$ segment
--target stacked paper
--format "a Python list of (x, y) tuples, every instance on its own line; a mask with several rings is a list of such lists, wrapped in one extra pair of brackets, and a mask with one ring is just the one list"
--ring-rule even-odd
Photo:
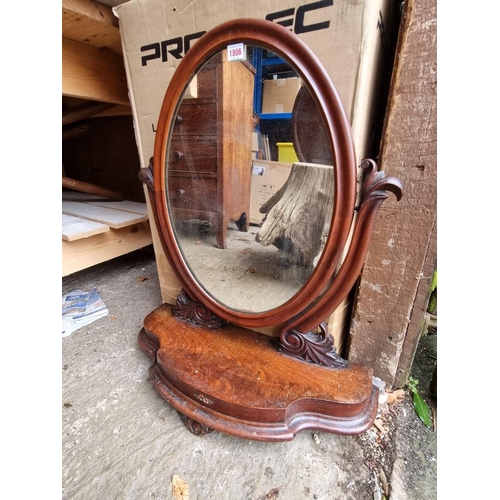
[(100, 318), (107, 315), (109, 311), (105, 305), (95, 287), (90, 292), (86, 292), (79, 290), (75, 290), (62, 296), (62, 336), (64, 337), (69, 335), (76, 330), (95, 321)]

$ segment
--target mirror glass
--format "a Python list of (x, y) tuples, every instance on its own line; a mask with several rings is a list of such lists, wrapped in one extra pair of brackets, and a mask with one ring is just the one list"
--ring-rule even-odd
[(200, 67), (187, 86), (170, 129), (166, 157), (166, 189), (168, 210), (177, 244), (187, 267), (200, 286), (217, 302), (235, 311), (258, 313), (279, 307), (293, 297), (306, 283), (319, 260), (330, 226), (333, 207), (334, 179), (330, 148), (322, 118), (306, 82), (299, 78), (291, 62), (262, 47), (234, 44), (215, 54)]

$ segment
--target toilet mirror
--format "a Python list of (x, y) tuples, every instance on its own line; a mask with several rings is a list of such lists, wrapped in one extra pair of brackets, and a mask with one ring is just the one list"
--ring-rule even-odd
[[(266, 20), (238, 19), (217, 26), (198, 39), (178, 65), (166, 91), (158, 120), (153, 161), (138, 174), (147, 187), (160, 243), (181, 285), (174, 304), (165, 302), (148, 314), (139, 333), (139, 345), (154, 360), (148, 374), (157, 391), (180, 413), (187, 428), (198, 436), (217, 430), (242, 438), (265, 441), (290, 441), (296, 433), (307, 429), (356, 435), (370, 428), (378, 412), (379, 389), (373, 384), (373, 371), (338, 354), (327, 320), (349, 294), (361, 272), (370, 243), (378, 210), (390, 190), (399, 200), (403, 194), (400, 180), (386, 176), (371, 159), (362, 160), (358, 202), (355, 155), (349, 124), (330, 77), (304, 42), (287, 28)], [(267, 182), (278, 157), (262, 159), (261, 139), (256, 131), (269, 137), (270, 147), (292, 148), (298, 159), (283, 163), (284, 178)], [(268, 54), (279, 59), (291, 73), (291, 78), (263, 78), (263, 60)], [(289, 109), (288, 135), (273, 136), (266, 120), (276, 113), (280, 120)], [(275, 91), (273, 103), (284, 108), (263, 109), (259, 93), (265, 85)], [(293, 77), (301, 82), (286, 110), (283, 89)], [(257, 212), (252, 207), (251, 198), (257, 195)], [(276, 181), (281, 187), (265, 192)], [(251, 225), (259, 214), (267, 218)]]
[[(320, 152), (325, 145), (317, 129), (325, 129), (307, 86), (296, 74), (290, 61), (273, 57), (275, 64), (262, 65), (264, 47), (238, 45), (238, 49), (224, 49), (215, 54), (196, 72), (181, 100), (170, 134), (165, 161), (167, 205), (177, 244), (184, 260), (195, 280), (215, 301), (239, 312), (258, 313), (282, 306), (300, 290), (310, 277), (321, 255), (330, 225), (333, 206), (333, 165), (321, 163), (321, 158), (304, 166), (292, 165), (298, 159), (293, 144), (291, 115), (298, 91), (310, 108), (305, 112), (317, 116), (315, 136), (309, 138), (308, 146)], [(262, 69), (272, 68), (275, 78), (262, 81)], [(230, 53), (238, 50), (243, 58), (230, 61)], [(255, 102), (262, 87), (266, 93), (263, 97), (264, 104)], [(269, 148), (269, 140), (285, 152)], [(263, 113), (272, 106), (274, 113)]]
[(333, 84), (315, 56), (294, 33), (269, 21), (246, 19), (224, 24), (209, 32), (193, 45), (177, 68), (166, 93), (158, 122), (153, 165), (154, 199), (160, 229), (167, 254), (189, 297), (201, 303), (220, 318), (242, 326), (270, 326), (290, 320), (316, 303), (327, 290), (346, 243), (354, 212), (356, 169), (349, 126)]

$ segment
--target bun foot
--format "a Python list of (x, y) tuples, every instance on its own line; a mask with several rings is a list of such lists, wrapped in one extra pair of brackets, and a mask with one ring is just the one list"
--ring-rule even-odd
[(203, 436), (211, 433), (214, 430), (192, 419), (181, 413), (182, 420), (189, 431), (193, 434), (197, 436)]

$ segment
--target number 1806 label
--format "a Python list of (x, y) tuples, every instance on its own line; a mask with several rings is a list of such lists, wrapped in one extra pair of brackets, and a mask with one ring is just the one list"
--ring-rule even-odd
[(233, 61), (246, 60), (246, 54), (245, 45), (242, 43), (238, 43), (236, 44), (228, 45), (227, 49), (228, 57), (228, 61)]

